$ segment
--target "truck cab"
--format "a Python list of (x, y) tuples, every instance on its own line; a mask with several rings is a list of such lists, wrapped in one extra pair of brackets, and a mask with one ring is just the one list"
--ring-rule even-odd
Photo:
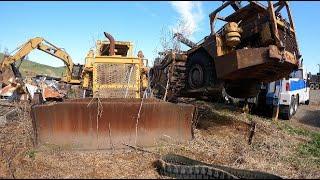
[(266, 105), (272, 107), (279, 106), (279, 115), (284, 119), (289, 120), (293, 116), (294, 116), (297, 111), (299, 105), (304, 104), (309, 105), (310, 91), (307, 70), (303, 67), (301, 67), (296, 70), (292, 71), (288, 77), (272, 82), (267, 85), (266, 101)]

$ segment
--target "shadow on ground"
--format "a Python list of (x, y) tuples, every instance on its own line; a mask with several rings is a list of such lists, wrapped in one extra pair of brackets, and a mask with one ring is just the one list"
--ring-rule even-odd
[(230, 132), (239, 133), (246, 133), (248, 130), (249, 126), (250, 125), (242, 121), (236, 120), (235, 116), (231, 114), (240, 114), (239, 109), (233, 106), (217, 103), (200, 103), (196, 105), (199, 109), (198, 117), (198, 121), (196, 125), (196, 128), (200, 130), (213, 130), (217, 133), (218, 132), (224, 132), (226, 131), (232, 133)]
[(311, 110), (306, 110), (301, 117), (300, 119), (299, 117), (299, 122), (307, 125), (320, 128), (320, 110), (310, 111)]

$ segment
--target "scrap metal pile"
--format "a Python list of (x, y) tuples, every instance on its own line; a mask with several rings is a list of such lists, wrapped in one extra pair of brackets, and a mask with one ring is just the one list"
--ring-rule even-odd
[(62, 89), (61, 90), (61, 85), (59, 85), (59, 78), (55, 78), (43, 76), (35, 76), (37, 77), (25, 78), (22, 80), (18, 78), (15, 79), (11, 78), (8, 80), (9, 84), (4, 87), (0, 90), (0, 97), (4, 99), (7, 99), (11, 101), (40, 101), (42, 102), (54, 100), (55, 101), (61, 101), (66, 95), (66, 91)]
[(13, 103), (3, 102), (5, 101), (0, 101), (0, 127), (4, 126), (9, 121), (15, 118), (13, 118), (13, 117), (17, 116), (16, 112), (18, 108), (14, 105), (11, 104)]

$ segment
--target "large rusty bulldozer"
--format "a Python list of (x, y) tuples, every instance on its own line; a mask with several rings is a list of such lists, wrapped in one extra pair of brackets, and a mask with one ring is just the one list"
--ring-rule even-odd
[(98, 40), (96, 43), (96, 51), (90, 50), (87, 55), (85, 62), (84, 69), (82, 73), (83, 81), (83, 85), (82, 85), (86, 92), (86, 97), (117, 98), (141, 98), (145, 89), (148, 87), (148, 60), (144, 58), (142, 51), (139, 51), (137, 56), (133, 56), (133, 43), (126, 41), (116, 41), (110, 34), (105, 32), (106, 40)]
[(138, 53), (138, 57), (133, 57), (132, 42), (116, 41), (110, 34), (106, 33), (105, 34), (109, 41), (98, 41), (97, 44), (96, 52), (90, 51), (87, 56), (82, 75), (83, 79), (83, 88), (87, 91), (84, 95), (86, 98), (66, 100), (58, 103), (41, 105), (36, 105), (32, 107), (32, 115), (36, 137), (36, 141), (38, 145), (47, 143), (61, 145), (67, 145), (75, 149), (99, 149), (122, 148), (128, 145), (141, 146), (152, 146), (157, 144), (159, 140), (168, 137), (178, 141), (184, 141), (192, 139), (192, 123), (196, 117), (196, 107), (186, 104), (175, 104), (151, 98), (147, 98), (146, 94), (147, 86), (147, 68), (143, 62), (144, 58), (142, 52)]
[[(185, 52), (169, 50), (162, 54), (156, 61), (154, 66), (150, 71), (150, 82), (155, 94), (158, 98), (162, 98), (166, 97), (170, 101), (176, 102), (177, 98), (182, 97), (205, 98), (212, 100), (216, 100), (223, 96), (223, 91), (234, 98), (248, 98), (255, 97), (259, 92), (260, 84), (275, 81), (290, 74), (293, 69), (297, 69), (301, 55), (299, 51), (295, 30), (294, 22), (292, 18), (290, 9), (287, 1), (281, 1), (274, 3), (269, 1), (267, 6), (256, 1), (250, 1), (243, 7), (239, 1), (226, 1), (209, 15), (211, 33), (198, 43), (193, 43), (177, 34), (177, 39), (191, 48)], [(225, 17), (220, 16), (221, 12), (229, 8), (234, 11)], [(216, 31), (215, 26), (217, 21), (223, 22), (223, 26)], [(284, 15), (285, 11), (289, 20), (286, 20)]]

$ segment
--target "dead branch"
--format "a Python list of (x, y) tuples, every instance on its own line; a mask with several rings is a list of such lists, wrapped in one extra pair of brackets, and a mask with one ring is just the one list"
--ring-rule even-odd
[(127, 143), (122, 143), (123, 145), (138, 151), (149, 153), (157, 156), (160, 156), (160, 154), (147, 150), (144, 149), (136, 146), (125, 144)]
[(256, 126), (256, 122), (254, 121), (252, 121), (250, 125), (250, 129), (248, 143), (250, 146), (252, 144), (252, 140), (255, 133)]

